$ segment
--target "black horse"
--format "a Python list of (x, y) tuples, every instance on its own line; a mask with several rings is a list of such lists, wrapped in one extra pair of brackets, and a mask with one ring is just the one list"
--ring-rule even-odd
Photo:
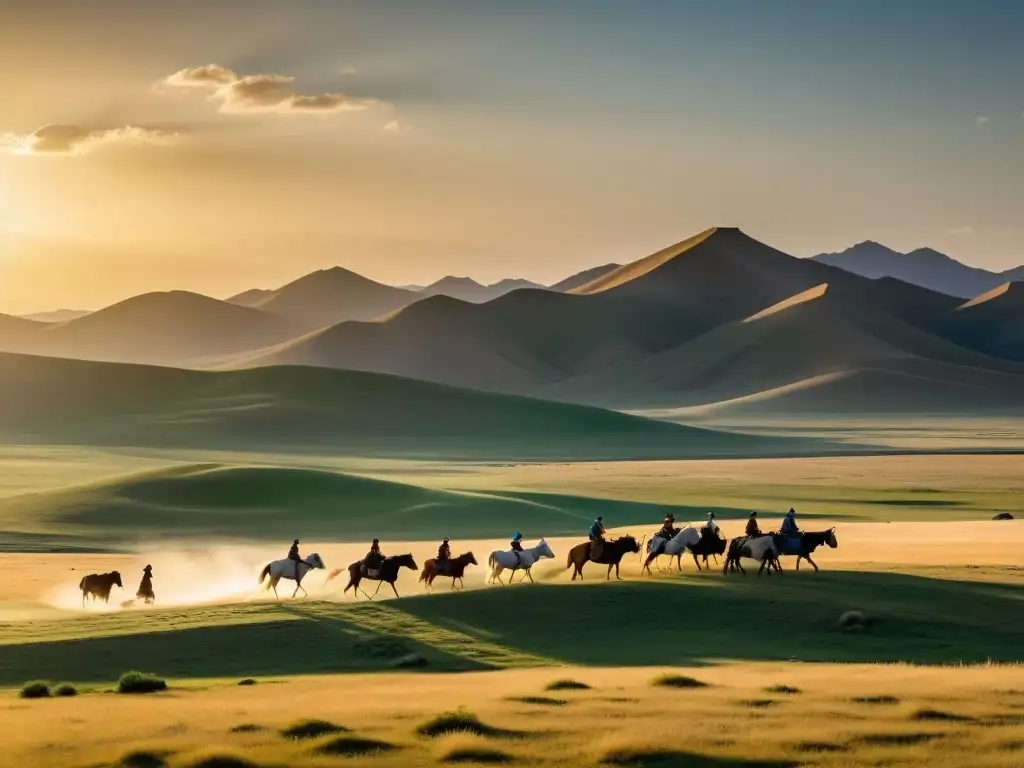
[(373, 595), (363, 592), (370, 598), (376, 595), (382, 583), (389, 583), (397, 598), (399, 595), (394, 585), (399, 575), (400, 569), (404, 567), (416, 571), (418, 567), (411, 553), (385, 558), (376, 572), (367, 572), (363, 561), (358, 561), (350, 565), (348, 569), (350, 580), (343, 592), (347, 592), (351, 587), (358, 596), (360, 581), (366, 579), (379, 581), (378, 586)]
[(694, 546), (689, 548), (696, 566), (701, 571), (701, 566), (698, 560), (698, 556), (701, 556), (705, 567), (710, 567), (708, 561), (709, 556), (718, 556), (724, 554), (726, 549), (727, 543), (726, 539), (711, 533), (703, 534)]
[[(805, 532), (799, 537), (800, 546), (798, 551), (794, 553), (785, 551), (782, 547), (778, 547), (778, 537), (775, 537), (780, 556), (797, 556), (796, 571), (800, 569), (800, 560), (805, 559), (814, 567), (815, 573), (820, 570), (810, 555), (820, 546), (826, 545), (834, 549), (838, 547), (838, 543), (835, 533), (835, 527), (825, 531), (813, 532)], [(782, 571), (778, 556), (772, 564), (776, 571)]]
[(87, 596), (91, 595), (93, 602), (99, 597), (105, 602), (109, 602), (110, 593), (113, 586), (122, 587), (121, 574), (117, 571), (104, 574), (91, 574), (82, 578), (79, 586), (82, 592), (82, 600), (84, 608)]

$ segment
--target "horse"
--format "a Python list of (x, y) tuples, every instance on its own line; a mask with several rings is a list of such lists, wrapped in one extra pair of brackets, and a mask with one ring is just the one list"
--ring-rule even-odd
[(324, 569), (325, 565), (317, 553), (313, 553), (298, 563), (298, 579), (296, 579), (296, 562), (289, 559), (278, 560), (267, 564), (259, 574), (258, 584), (263, 585), (265, 580), (269, 577), (268, 585), (263, 586), (263, 590), (273, 589), (276, 598), (280, 600), (276, 587), (282, 578), (296, 580), (296, 587), (291, 598), (293, 599), (301, 588), (305, 596), (309, 595), (301, 585), (301, 580), (311, 569)]
[(451, 577), (453, 591), (457, 580), (464, 587), (463, 578), (465, 569), (470, 565), (479, 565), (472, 552), (467, 552), (455, 558), (450, 558), (445, 564), (445, 572), (441, 573), (437, 567), (437, 560), (429, 559), (425, 561), (419, 581), (426, 583), (427, 589), (432, 586), (434, 579), (438, 576)]
[(543, 558), (553, 558), (554, 554), (545, 540), (541, 539), (537, 545), (517, 553), (511, 550), (499, 551), (494, 551), (489, 555), (488, 562), (491, 572), (487, 581), (492, 584), (495, 579), (500, 583), (505, 584), (500, 578), (501, 572), (506, 569), (513, 570), (513, 576), (516, 570), (524, 570), (526, 576), (532, 581), (531, 567), (539, 560)]
[(778, 548), (771, 533), (763, 536), (751, 537), (745, 536), (734, 538), (729, 544), (727, 557), (723, 572), (727, 574), (738, 569), (742, 574), (747, 575), (740, 561), (743, 556), (760, 561), (761, 565), (758, 573), (759, 577), (768, 566), (767, 574), (771, 575), (774, 565), (778, 559)]
[(709, 554), (716, 557), (725, 553), (727, 543), (725, 539), (717, 535), (702, 535), (697, 543), (689, 548), (696, 566), (698, 570), (702, 570), (700, 564), (697, 559), (698, 555), (702, 557), (704, 565), (709, 568), (708, 560)]
[[(801, 559), (806, 559), (814, 568), (817, 573), (819, 569), (810, 556), (819, 546), (825, 544), (834, 549), (838, 547), (838, 543), (835, 533), (835, 527), (826, 531), (812, 532), (806, 532), (798, 539), (800, 547), (798, 552), (787, 552), (776, 543), (780, 556), (789, 556), (793, 555), (797, 556), (796, 570), (799, 571)], [(773, 564), (775, 570), (782, 571), (777, 557)]]
[[(617, 579), (621, 579), (619, 572), (620, 561), (627, 553), (636, 553), (640, 552), (640, 546), (634, 537), (628, 535), (610, 541), (606, 541), (600, 556), (595, 562), (608, 565), (606, 580), (610, 580), (610, 574), (614, 566)], [(591, 546), (592, 542), (587, 541), (575, 546), (569, 551), (566, 568), (575, 567), (571, 580), (576, 580), (577, 574), (582, 581), (583, 575), (582, 571), (585, 564), (590, 561)]]
[(90, 574), (81, 579), (79, 587), (82, 592), (82, 604), (84, 609), (87, 596), (92, 596), (93, 603), (98, 597), (108, 604), (111, 590), (113, 586), (123, 588), (121, 576), (117, 570), (106, 574)]
[(667, 540), (660, 536), (654, 536), (648, 541), (647, 548), (648, 554), (641, 571), (641, 576), (645, 571), (650, 573), (650, 564), (658, 557), (665, 554), (676, 557), (679, 570), (681, 570), (681, 557), (686, 548), (695, 546), (700, 539), (700, 533), (696, 527), (689, 525), (682, 529), (671, 539)]
[(370, 600), (379, 592), (380, 586), (384, 583), (389, 583), (396, 597), (400, 597), (395, 586), (401, 568), (405, 567), (415, 571), (418, 567), (411, 553), (385, 558), (376, 571), (375, 575), (364, 566), (364, 561), (357, 561), (348, 566), (349, 582), (342, 592), (347, 592), (351, 587), (358, 598), (361, 579), (378, 580), (378, 586), (373, 595), (363, 592)]

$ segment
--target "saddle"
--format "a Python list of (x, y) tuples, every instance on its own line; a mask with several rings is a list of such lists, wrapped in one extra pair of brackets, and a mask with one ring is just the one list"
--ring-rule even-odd
[(366, 578), (375, 579), (379, 578), (379, 568), (370, 568), (364, 563), (361, 568), (363, 576)]
[(451, 560), (435, 560), (435, 573), (438, 575), (448, 575), (451, 569)]
[(600, 559), (604, 553), (605, 543), (598, 540), (591, 541), (590, 556), (591, 561), (596, 562), (600, 562)]

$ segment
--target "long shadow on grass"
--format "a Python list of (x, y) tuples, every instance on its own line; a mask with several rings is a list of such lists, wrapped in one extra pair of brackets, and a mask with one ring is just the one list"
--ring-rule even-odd
[[(844, 572), (796, 573), (790, 569), (783, 577), (723, 576), (719, 571), (682, 580), (566, 583), (494, 588), (355, 605), (300, 600), (285, 606), (246, 607), (246, 615), (266, 611), (265, 621), (152, 632), (152, 624), (133, 626), (129, 616), (109, 618), (108, 636), (23, 643), (15, 634), (0, 649), (0, 685), (15, 685), (34, 678), (91, 682), (114, 681), (123, 670), (138, 667), (170, 678), (286, 675), (395, 669), (399, 659), (414, 653), (423, 657), (422, 671), (456, 671), (557, 663), (612, 666), (661, 664), (669, 657), (677, 663), (697, 665), (720, 659), (843, 662), (905, 661), (925, 664), (1024, 660), (1024, 587), (972, 580), (963, 582), (897, 574)], [(860, 610), (869, 620), (865, 628), (845, 630), (835, 628), (840, 614)]]

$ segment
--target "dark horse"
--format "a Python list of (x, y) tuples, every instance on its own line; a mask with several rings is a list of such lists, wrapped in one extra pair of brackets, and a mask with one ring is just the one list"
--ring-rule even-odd
[[(782, 547), (778, 547), (780, 556), (797, 556), (796, 571), (800, 569), (800, 560), (805, 559), (814, 567), (815, 573), (820, 570), (810, 555), (820, 546), (824, 544), (834, 549), (838, 547), (838, 543), (835, 533), (835, 527), (825, 531), (813, 532), (804, 532), (799, 539), (800, 545), (798, 552), (787, 552)], [(772, 564), (776, 571), (782, 571), (778, 556)]]
[[(605, 542), (600, 556), (595, 562), (608, 565), (608, 569), (606, 579), (610, 579), (611, 571), (614, 566), (617, 579), (622, 579), (619, 575), (619, 568), (621, 560), (627, 553), (638, 553), (641, 549), (634, 537), (628, 535)], [(587, 541), (576, 546), (569, 551), (566, 568), (574, 567), (572, 580), (576, 580), (577, 574), (582, 580), (583, 576), (582, 570), (585, 564), (590, 560), (591, 542)]]
[(696, 566), (701, 571), (701, 566), (698, 560), (698, 556), (701, 556), (705, 567), (710, 568), (708, 561), (709, 556), (718, 556), (725, 553), (727, 542), (724, 538), (714, 534), (702, 535), (695, 546), (689, 548)]
[[(394, 585), (399, 575), (399, 571), (403, 567), (415, 570), (419, 569), (411, 553), (385, 558), (374, 575), (370, 575), (365, 568), (363, 561), (358, 561), (350, 565), (348, 569), (350, 580), (343, 592), (347, 592), (351, 587), (358, 596), (360, 582), (364, 578), (380, 582), (377, 588), (373, 594), (376, 595), (382, 583), (389, 583), (397, 598), (399, 595)], [(372, 599), (372, 595), (362, 592)]]
[(443, 562), (443, 567), (439, 569), (436, 559), (429, 559), (425, 561), (419, 581), (425, 582), (427, 587), (431, 587), (435, 578), (441, 576), (452, 578), (452, 589), (454, 589), (456, 580), (463, 586), (463, 577), (465, 569), (470, 565), (478, 565), (473, 552), (469, 552)]
[(123, 587), (120, 574), (117, 570), (106, 574), (91, 574), (82, 578), (79, 586), (82, 592), (82, 596), (83, 608), (85, 605), (86, 597), (91, 595), (94, 603), (97, 597), (101, 598), (105, 602), (109, 602), (110, 593), (113, 586)]

